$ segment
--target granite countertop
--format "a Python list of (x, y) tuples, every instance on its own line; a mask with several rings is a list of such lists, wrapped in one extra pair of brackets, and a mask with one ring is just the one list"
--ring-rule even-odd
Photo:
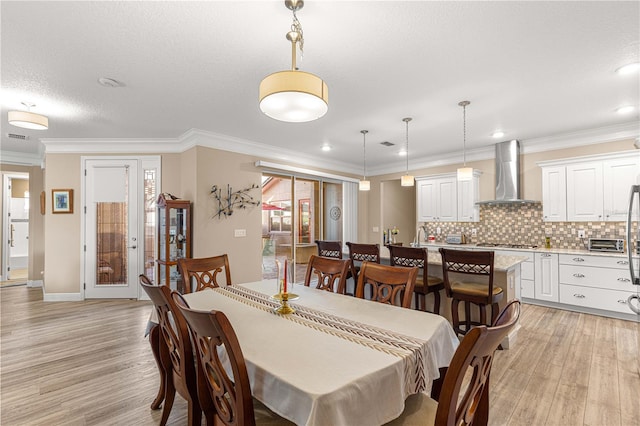
[[(438, 247), (443, 247), (465, 249), (463, 248), (475, 249), (475, 248), (479, 249), (501, 251), (520, 251), (532, 253), (549, 253), (564, 254), (581, 255), (596, 256), (619, 257), (624, 258), (628, 257), (627, 253), (609, 252), (590, 251), (586, 249), (570, 248), (553, 248), (547, 249), (543, 247), (531, 248), (518, 248), (496, 247), (479, 247), (475, 244), (459, 244), (437, 243), (423, 243), (419, 246), (434, 249)], [(634, 255), (633, 258), (638, 258), (638, 255)]]
[[(506, 271), (515, 266), (528, 259), (523, 256), (518, 256), (504, 255), (496, 254), (494, 258), (494, 270), (499, 271)], [(439, 252), (434, 250), (428, 252), (428, 261), (430, 265), (442, 265), (442, 258)]]

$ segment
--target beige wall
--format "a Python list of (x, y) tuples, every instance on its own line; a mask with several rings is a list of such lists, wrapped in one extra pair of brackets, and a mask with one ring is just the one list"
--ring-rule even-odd
[[(34, 281), (42, 279), (41, 271), (44, 271), (44, 217), (40, 213), (40, 194), (44, 187), (44, 171), (38, 166), (24, 166), (0, 164), (0, 172), (5, 173), (11, 173), (15, 172), (28, 174), (29, 180), (30, 203), (29, 222), (29, 258), (28, 279)], [(0, 183), (0, 207), (4, 201), (3, 189), (4, 185)], [(3, 227), (0, 227), (0, 242), (3, 237)], [(0, 259), (2, 259), (2, 244), (0, 244)]]

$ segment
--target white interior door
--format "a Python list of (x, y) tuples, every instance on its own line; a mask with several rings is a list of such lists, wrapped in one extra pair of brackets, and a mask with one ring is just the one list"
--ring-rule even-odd
[(139, 253), (142, 248), (138, 228), (139, 199), (138, 176), (138, 161), (134, 159), (93, 159), (85, 161), (85, 253), (84, 270), (85, 298), (138, 298)]

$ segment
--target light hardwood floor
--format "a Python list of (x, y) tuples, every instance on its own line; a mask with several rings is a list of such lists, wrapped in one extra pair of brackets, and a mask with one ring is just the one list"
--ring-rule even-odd
[[(157, 370), (144, 332), (151, 307), (149, 302), (123, 301), (43, 302), (40, 288), (13, 287), (0, 289), (1, 308), (0, 345), (0, 425), (158, 425), (161, 410), (153, 411), (149, 407), (158, 387)], [(636, 337), (638, 324), (524, 304), (516, 348), (497, 352), (491, 379), (491, 425), (611, 425), (632, 426), (640, 424), (640, 378), (636, 369), (638, 353)], [(168, 424), (186, 426), (186, 404), (177, 396)]]

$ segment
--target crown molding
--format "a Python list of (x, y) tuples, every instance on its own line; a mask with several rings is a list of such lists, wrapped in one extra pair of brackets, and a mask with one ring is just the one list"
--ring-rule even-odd
[(171, 138), (160, 138), (156, 139), (148, 138), (130, 139), (108, 138), (63, 139), (59, 138), (46, 138), (41, 140), (45, 148), (45, 153), (50, 154), (67, 153), (101, 153), (110, 154), (119, 153), (130, 154), (135, 153), (139, 154), (158, 153), (177, 153), (181, 152), (177, 139)]
[(21, 152), (11, 151), (7, 151), (3, 150), (0, 157), (0, 163), (10, 165), (33, 166), (43, 166), (43, 155), (38, 153), (39, 154), (32, 154)]

